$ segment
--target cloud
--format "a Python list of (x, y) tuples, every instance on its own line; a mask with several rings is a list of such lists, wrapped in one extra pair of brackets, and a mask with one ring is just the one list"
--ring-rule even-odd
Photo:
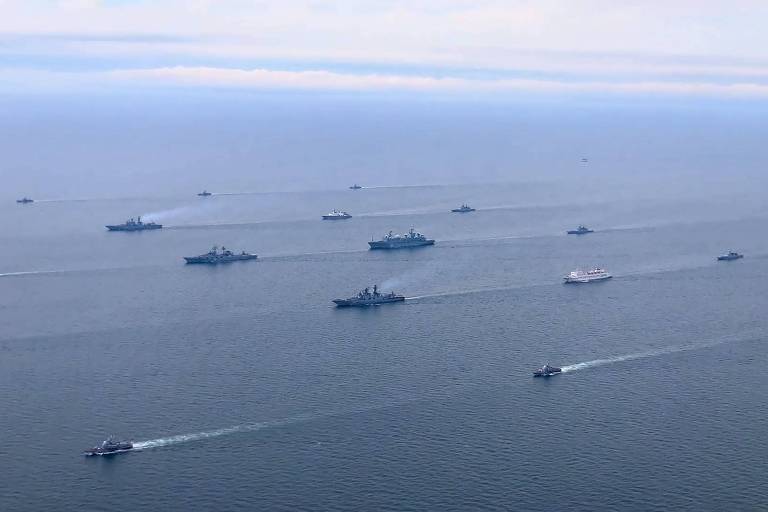
[[(759, 96), (768, 78), (768, 33), (761, 25), (768, 16), (768, 3), (763, 0), (742, 0), (736, 4), (713, 0), (647, 0), (640, 2), (605, 0), (353, 0), (263, 0), (0, 0), (0, 66), (49, 71), (69, 68), (73, 71), (114, 69), (114, 78), (131, 83), (265, 87), (316, 88), (322, 83), (331, 88), (344, 89), (477, 90), (611, 91), (618, 93), (654, 93)], [(55, 78), (71, 85), (106, 79), (105, 75), (59, 76)]]
[(325, 70), (289, 71), (282, 70), (176, 66), (170, 67), (82, 72), (57, 72), (10, 69), (0, 69), (0, 81), (12, 88), (25, 82), (54, 90), (97, 88), (107, 90), (133, 88), (165, 88), (169, 87), (259, 90), (352, 91), (437, 93), (453, 95), (491, 93), (501, 96), (520, 94), (557, 94), (639, 95), (646, 96), (661, 95), (736, 98), (768, 98), (768, 84), (744, 82), (724, 83), (678, 81), (582, 81), (527, 79), (474, 79), (446, 76), (424, 76), (365, 73), (341, 73)]

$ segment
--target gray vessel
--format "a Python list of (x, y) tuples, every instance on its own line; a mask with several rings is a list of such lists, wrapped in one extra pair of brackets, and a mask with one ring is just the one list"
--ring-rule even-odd
[(406, 299), (404, 296), (395, 294), (394, 292), (383, 294), (379, 292), (377, 287), (375, 284), (372, 291), (367, 287), (355, 296), (347, 299), (337, 299), (333, 300), (337, 307), (365, 307), (397, 302), (402, 302)]
[(98, 456), (110, 455), (125, 452), (133, 449), (133, 443), (129, 441), (123, 441), (115, 439), (112, 435), (107, 440), (103, 441), (99, 446), (86, 450), (83, 454), (86, 456)]
[(204, 190), (196, 195), (203, 197), (211, 196), (213, 194), (207, 191), (208, 190)]
[(16, 200), (17, 203), (24, 204), (30, 203), (34, 202), (34, 200), (30, 198), (26, 197), (24, 197), (21, 199)]
[(567, 231), (567, 234), (581, 235), (591, 233), (595, 232), (591, 229), (590, 229), (583, 225), (579, 225), (576, 229)]
[(356, 183), (349, 187), (349, 188), (353, 190), (358, 190), (363, 188), (363, 187)]
[(212, 264), (227, 263), (237, 261), (255, 260), (258, 256), (254, 254), (247, 253), (244, 251), (239, 254), (236, 254), (222, 246), (220, 252), (217, 246), (215, 246), (207, 253), (202, 255), (190, 257), (184, 257), (187, 264)]
[(562, 368), (554, 367), (547, 364), (538, 369), (533, 372), (533, 377), (547, 377), (552, 376), (558, 374), (562, 372)]
[(123, 224), (115, 225), (106, 225), (107, 229), (111, 231), (132, 231), (153, 230), (163, 228), (162, 224), (152, 222), (144, 223), (141, 219), (141, 215), (135, 220), (132, 218), (127, 221)]
[(423, 246), (434, 245), (435, 240), (431, 239), (427, 239), (424, 235), (416, 232), (411, 228), (408, 233), (401, 235), (396, 235), (391, 231), (380, 240), (368, 242), (370, 249), (391, 249), (410, 248)]
[(466, 204), (462, 204), (459, 208), (455, 208), (451, 210), (452, 212), (457, 213), (464, 213), (473, 212), (476, 210)]

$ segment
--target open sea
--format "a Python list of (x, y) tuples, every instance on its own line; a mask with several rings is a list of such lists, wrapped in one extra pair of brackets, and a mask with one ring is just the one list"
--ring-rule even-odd
[[(669, 179), (661, 172), (646, 180), (630, 173), (610, 178), (609, 164), (574, 153), (572, 167), (603, 166), (604, 171), (586, 180), (518, 173), (504, 180), (500, 170), (489, 180), (438, 180), (435, 175), (384, 179), (375, 169), (333, 177), (310, 187), (228, 185), (227, 176), (197, 172), (188, 183), (177, 173), (153, 194), (138, 186), (121, 195), (105, 180), (57, 192), (40, 178), (17, 177), (16, 183), (43, 183), (37, 191), (19, 186), (2, 192), (0, 242), (0, 510), (117, 511), (339, 510), (444, 511), (487, 510), (765, 510), (768, 506), (768, 321), (768, 207), (765, 180), (743, 177)], [(406, 295), (405, 303), (360, 310), (334, 308), (331, 299), (350, 296), (372, 284)], [(391, 230), (404, 233), (411, 227), (437, 240), (436, 246), (402, 251), (368, 251), (366, 242)], [(259, 260), (214, 267), (185, 265), (182, 257), (206, 252), (213, 244), (259, 253)], [(85, 458), (80, 453), (112, 434), (133, 439), (137, 449), (117, 456)], [(573, 269), (602, 266), (615, 276), (606, 282), (565, 287), (561, 277)], [(163, 230), (134, 233), (109, 232), (103, 227), (139, 215), (166, 225)], [(564, 367), (564, 374), (548, 379), (532, 379), (532, 370), (545, 363)], [(319, 217), (335, 207), (352, 213), (350, 221), (322, 221)], [(716, 256), (731, 249), (746, 254), (743, 260), (717, 263)], [(582, 223), (596, 230), (587, 236), (567, 236), (564, 231)], [(464, 201), (478, 210), (467, 215), (448, 212)], [(13, 199), (28, 194), (37, 202), (18, 206)], [(357, 180), (367, 188), (354, 192), (346, 187)], [(205, 199), (194, 195), (205, 187), (215, 194)]]

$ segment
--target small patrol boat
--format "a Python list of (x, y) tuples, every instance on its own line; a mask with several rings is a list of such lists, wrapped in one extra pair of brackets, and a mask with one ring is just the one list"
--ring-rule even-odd
[(100, 444), (100, 445), (84, 451), (82, 455), (89, 456), (100, 456), (111, 455), (128, 451), (133, 450), (133, 445), (132, 441), (118, 440), (113, 436), (111, 436)]
[(744, 257), (743, 254), (731, 251), (726, 254), (721, 255), (717, 257), (718, 262), (719, 261), (728, 261), (740, 259)]
[(567, 234), (581, 235), (595, 232), (591, 229), (590, 229), (583, 225), (579, 225), (576, 229), (570, 230), (567, 231)]
[(561, 368), (556, 367), (546, 364), (533, 372), (533, 377), (547, 377), (551, 376), (556, 375), (562, 372)]
[(204, 190), (196, 195), (203, 197), (211, 196), (213, 194), (207, 191), (208, 190)]
[(34, 200), (30, 198), (26, 197), (21, 198), (23, 199), (17, 199), (16, 202), (21, 204), (25, 204), (34, 202)]
[(363, 187), (356, 183), (349, 187), (349, 188), (353, 190), (358, 190), (363, 188)]
[(475, 209), (471, 207), (466, 204), (462, 204), (459, 208), (455, 208), (451, 210), (452, 212), (457, 213), (465, 213), (477, 211)]

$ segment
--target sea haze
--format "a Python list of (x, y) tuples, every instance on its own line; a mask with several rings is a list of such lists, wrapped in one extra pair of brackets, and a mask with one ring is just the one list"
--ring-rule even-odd
[[(617, 103), (609, 106), (400, 100), (395, 98), (311, 99), (298, 96), (274, 98), (241, 96), (126, 97), (121, 101), (49, 98), (1, 103), (13, 115), (0, 117), (0, 148), (4, 154), (0, 267), (0, 446), (0, 510), (414, 510), (651, 510), (747, 510), (768, 504), (767, 373), (768, 253), (765, 114), (734, 105), (655, 106), (654, 116)], [(407, 296), (405, 303), (363, 310), (336, 310), (330, 301), (375, 284)], [(412, 227), (437, 240), (436, 246), (406, 251), (367, 251), (367, 240)], [(260, 260), (216, 267), (184, 265), (182, 257), (206, 252), (213, 244), (258, 253)], [(79, 456), (110, 433), (134, 439), (138, 450), (111, 458)], [(563, 286), (564, 273), (597, 265), (607, 268), (615, 279), (586, 286)], [(165, 225), (159, 232), (113, 233), (103, 227), (138, 215)], [(550, 379), (532, 379), (531, 371), (547, 362), (567, 371)], [(354, 215), (346, 221), (322, 221), (320, 216), (336, 207)], [(716, 256), (731, 249), (746, 254), (743, 260), (717, 263)], [(596, 231), (580, 238), (564, 234), (581, 223)], [(449, 213), (463, 201), (478, 209), (472, 214)], [(27, 195), (37, 201), (23, 206), (13, 200)]]

